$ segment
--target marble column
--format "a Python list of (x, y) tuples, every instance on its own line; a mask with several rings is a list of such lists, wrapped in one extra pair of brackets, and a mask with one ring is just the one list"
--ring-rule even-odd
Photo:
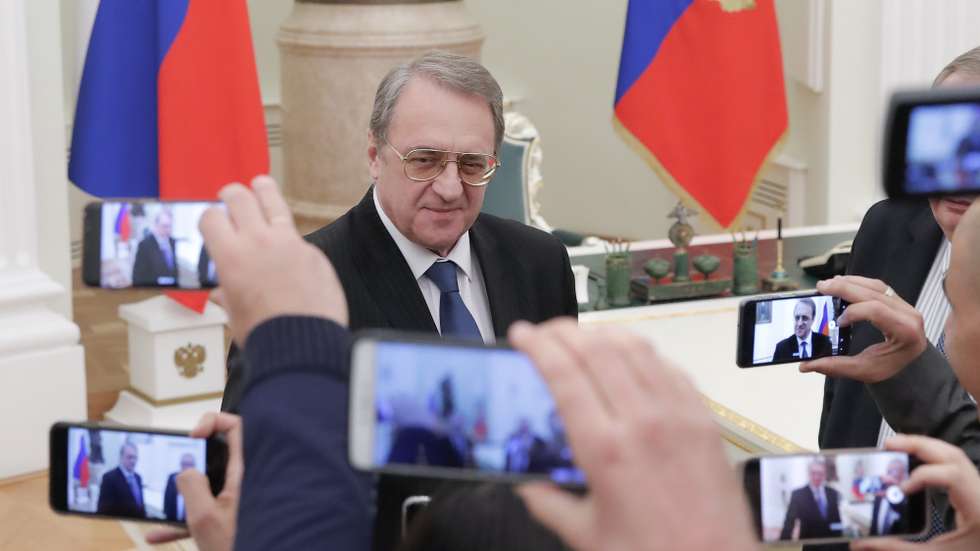
[[(37, 89), (45, 72), (34, 63), (40, 52), (52, 53), (42, 46), (54, 35), (56, 45), (61, 31), (56, 24), (29, 47), (27, 34), (39, 30), (38, 21), (57, 13), (57, 4), (42, 5), (24, 0), (0, 1), (0, 71), (5, 83), (0, 88), (0, 264), (0, 429), (3, 451), (0, 455), (0, 479), (47, 468), (48, 427), (58, 419), (84, 420), (86, 416), (86, 395), (84, 357), (77, 326), (69, 319), (68, 290), (41, 267), (52, 270), (52, 257), (66, 270), (69, 259), (64, 151), (64, 122), (60, 94), (49, 95)], [(39, 197), (50, 198), (41, 215)], [(60, 91), (60, 62), (54, 69)], [(36, 17), (28, 19), (28, 10), (35, 10)], [(60, 189), (60, 197), (48, 193)], [(52, 149), (42, 144), (61, 144)], [(64, 231), (49, 231), (60, 226)]]
[(281, 57), (281, 86), (283, 118), (284, 191), (301, 227), (312, 229), (339, 217), (358, 201), (370, 184), (367, 166), (367, 129), (377, 85), (391, 67), (432, 49), (442, 49), (478, 58), (485, 35), (460, 0), (309, 0), (295, 2), (293, 11), (281, 26), (278, 41)]

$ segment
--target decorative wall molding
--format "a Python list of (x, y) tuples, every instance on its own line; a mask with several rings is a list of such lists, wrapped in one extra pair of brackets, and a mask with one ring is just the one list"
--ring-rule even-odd
[(824, 67), (827, 8), (825, 0), (786, 0), (778, 5), (783, 40), (782, 45), (788, 76), (798, 81), (815, 93), (821, 93), (824, 88)]

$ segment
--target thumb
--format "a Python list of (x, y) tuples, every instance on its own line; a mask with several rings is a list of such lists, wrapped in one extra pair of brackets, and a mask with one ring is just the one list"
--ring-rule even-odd
[(177, 475), (176, 480), (177, 489), (184, 498), (188, 521), (196, 514), (207, 509), (216, 500), (212, 494), (209, 481), (205, 475), (196, 469), (186, 469)]
[(589, 547), (588, 543), (591, 523), (589, 517), (588, 507), (583, 499), (570, 494), (549, 483), (543, 482), (534, 482), (520, 485), (514, 490), (523, 500), (530, 513), (544, 526), (558, 535), (569, 547), (579, 549)]

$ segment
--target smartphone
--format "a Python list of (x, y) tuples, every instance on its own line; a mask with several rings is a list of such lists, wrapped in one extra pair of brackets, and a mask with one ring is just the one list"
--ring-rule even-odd
[(828, 356), (846, 355), (850, 342), (850, 327), (840, 328), (836, 321), (848, 305), (840, 299), (815, 292), (798, 292), (749, 298), (740, 302), (736, 357), (737, 366), (744, 368), (786, 363), (793, 363)]
[(356, 335), (352, 348), (351, 363), (349, 453), (352, 466), (363, 470), (410, 475), (467, 479), (520, 481), (530, 478), (546, 478), (571, 487), (584, 485), (584, 475), (574, 464), (566, 433), (549, 390), (526, 355), (508, 347), (400, 333), (369, 332)]
[(78, 423), (58, 422), (50, 428), (49, 504), (56, 512), (86, 516), (183, 524), (186, 517), (183, 499), (177, 490), (175, 476), (184, 469), (197, 469), (208, 477), (212, 492), (216, 495), (224, 485), (225, 469), (228, 457), (228, 446), (220, 436), (204, 439), (191, 437), (185, 432), (99, 425), (94, 423)]
[(900, 488), (901, 482), (907, 479), (914, 465), (908, 453), (870, 449), (829, 450), (819, 453), (762, 456), (749, 459), (741, 465), (742, 478), (758, 538), (764, 542), (774, 544), (797, 542), (806, 544), (842, 542), (854, 539), (878, 536), (911, 536), (924, 535), (928, 529), (928, 500), (925, 491), (906, 496)]
[(214, 263), (208, 254), (198, 227), (199, 219), (206, 209), (222, 203), (212, 202), (143, 201), (110, 201), (89, 203), (84, 210), (82, 275), (86, 285), (111, 289), (138, 288), (162, 288), (193, 289), (210, 288), (217, 286), (217, 276)]
[(963, 88), (896, 92), (891, 98), (884, 137), (884, 181), (887, 194), (891, 198), (923, 196), (966, 195), (980, 193), (980, 88)]

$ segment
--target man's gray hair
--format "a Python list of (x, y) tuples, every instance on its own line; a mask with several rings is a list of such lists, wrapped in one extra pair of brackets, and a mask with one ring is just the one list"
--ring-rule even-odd
[(933, 82), (933, 87), (936, 87), (950, 76), (955, 73), (972, 77), (980, 77), (980, 47), (976, 47), (959, 55), (942, 69)]
[(815, 318), (816, 314), (816, 305), (814, 301), (810, 298), (803, 298), (798, 301), (797, 304), (804, 304), (810, 307), (812, 316), (810, 317)]
[(471, 58), (443, 51), (430, 51), (412, 61), (394, 67), (382, 80), (377, 90), (369, 127), (376, 140), (386, 139), (395, 106), (406, 84), (415, 76), (426, 78), (445, 88), (462, 94), (478, 96), (486, 101), (493, 119), (495, 134), (494, 153), (498, 151), (504, 135), (503, 96), (500, 86), (487, 69), (477, 61)]

